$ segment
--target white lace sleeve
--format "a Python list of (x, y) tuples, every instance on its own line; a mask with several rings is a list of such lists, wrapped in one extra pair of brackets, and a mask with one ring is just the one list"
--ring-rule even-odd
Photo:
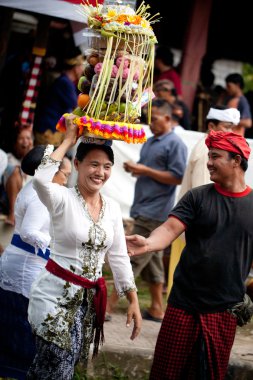
[(38, 197), (34, 191), (34, 196), (30, 200), (25, 212), (20, 229), (20, 235), (22, 240), (26, 242), (35, 247), (36, 253), (40, 247), (44, 253), (46, 249), (47, 249), (51, 239), (49, 233), (49, 229), (50, 219), (49, 214), (47, 209), (41, 202)]
[(50, 155), (53, 151), (54, 147), (53, 145), (48, 145), (45, 150), (45, 152), (43, 157), (41, 163), (35, 173), (33, 180), (33, 186), (42, 202), (50, 211), (59, 205), (62, 201), (62, 186), (52, 182), (55, 174), (58, 171), (61, 161), (57, 161), (53, 159)]
[(45, 149), (43, 157), (39, 166), (37, 170), (39, 170), (45, 166), (52, 165), (57, 165), (57, 169), (62, 161), (58, 161), (52, 158), (51, 155), (54, 150), (54, 145), (48, 144)]

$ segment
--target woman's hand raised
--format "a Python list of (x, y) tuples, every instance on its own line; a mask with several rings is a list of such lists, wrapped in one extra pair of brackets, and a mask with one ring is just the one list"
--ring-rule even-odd
[(74, 146), (77, 140), (79, 131), (78, 127), (76, 123), (74, 123), (74, 119), (76, 119), (76, 115), (72, 114), (67, 114), (69, 115), (65, 117), (65, 122), (66, 130), (64, 138), (64, 140), (70, 141), (68, 142), (73, 145), (70, 146)]
[(74, 122), (75, 117), (76, 119), (76, 115), (72, 114), (69, 114), (65, 119), (66, 131), (64, 135), (64, 138), (62, 142), (57, 148), (51, 155), (51, 156), (54, 160), (61, 161), (70, 148), (75, 145), (78, 138), (78, 127)]

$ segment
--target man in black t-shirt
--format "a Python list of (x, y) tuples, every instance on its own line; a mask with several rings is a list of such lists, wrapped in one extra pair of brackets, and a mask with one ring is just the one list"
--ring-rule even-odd
[(247, 169), (250, 149), (244, 137), (231, 132), (211, 131), (206, 140), (206, 144), (209, 150), (209, 159), (207, 164), (210, 174), (210, 178), (214, 183), (195, 188), (187, 192), (170, 213), (167, 221), (151, 233), (148, 239), (135, 234), (127, 238), (128, 251), (130, 256), (163, 249), (169, 245), (185, 230), (186, 244), (175, 272), (172, 289), (169, 298), (166, 312), (157, 341), (150, 379), (154, 380), (198, 378), (212, 380), (221, 380), (225, 378), (230, 353), (233, 343), (237, 324), (241, 323), (234, 313), (235, 307), (244, 300), (245, 290), (245, 281), (250, 270), (253, 258), (253, 191), (245, 183), (245, 173)]

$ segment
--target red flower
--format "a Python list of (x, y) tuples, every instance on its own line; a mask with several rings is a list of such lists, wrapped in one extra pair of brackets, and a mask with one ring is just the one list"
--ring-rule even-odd
[(103, 17), (99, 16), (100, 15), (95, 15), (95, 17), (94, 18), (99, 21), (102, 22), (103, 21)]

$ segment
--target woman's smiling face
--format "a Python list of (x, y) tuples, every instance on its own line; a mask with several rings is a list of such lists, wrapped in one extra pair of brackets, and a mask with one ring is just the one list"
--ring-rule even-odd
[(109, 178), (111, 174), (112, 165), (113, 165), (108, 156), (104, 151), (98, 149), (94, 149), (88, 153), (81, 162), (75, 159), (75, 166), (78, 173), (78, 187), (89, 193), (99, 192), (102, 187)]

